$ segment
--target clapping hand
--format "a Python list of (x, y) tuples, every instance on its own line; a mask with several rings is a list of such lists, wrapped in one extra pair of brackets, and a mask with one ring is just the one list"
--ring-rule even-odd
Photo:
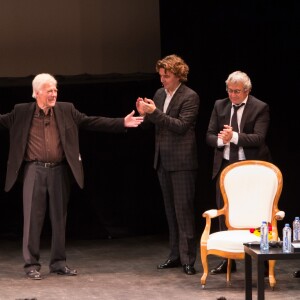
[(233, 134), (232, 127), (228, 125), (224, 125), (224, 129), (219, 132), (218, 137), (219, 138), (223, 140), (223, 144), (227, 144), (231, 142), (230, 141), (232, 137)]
[(136, 102), (136, 105), (137, 109), (141, 115), (150, 114), (152, 114), (156, 108), (156, 106), (153, 100), (146, 98), (142, 99), (144, 98), (139, 97)]

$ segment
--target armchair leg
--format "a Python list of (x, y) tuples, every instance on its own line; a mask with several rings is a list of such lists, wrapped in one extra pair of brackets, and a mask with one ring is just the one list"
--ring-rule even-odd
[(230, 259), (228, 259), (227, 267), (227, 271), (226, 278), (228, 287), (229, 286), (231, 286), (231, 272), (232, 260)]
[(203, 274), (201, 278), (201, 282), (202, 288), (204, 288), (206, 283), (206, 281), (208, 274), (208, 265), (207, 256), (205, 252), (203, 251), (201, 251), (201, 258), (203, 270)]
[(206, 280), (208, 274), (204, 272), (201, 278), (201, 283), (203, 290), (205, 288)]

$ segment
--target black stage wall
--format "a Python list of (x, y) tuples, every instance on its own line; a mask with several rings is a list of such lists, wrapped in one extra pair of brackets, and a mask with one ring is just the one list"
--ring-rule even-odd
[[(296, 146), (298, 121), (295, 109), (287, 115), (287, 104), (299, 100), (297, 74), (299, 47), (295, 40), (299, 37), (299, 4), (295, 1), (287, 1), (283, 4), (278, 1), (211, 1), (201, 4), (184, 3), (180, 1), (160, 0), (161, 44), (162, 56), (173, 53), (181, 55), (191, 68), (188, 84), (199, 93), (201, 101), (197, 132), (199, 151), (199, 171), (195, 213), (199, 232), (203, 229), (204, 219), (200, 216), (204, 210), (215, 207), (214, 188), (211, 181), (212, 151), (205, 145), (205, 134), (214, 101), (225, 96), (225, 81), (229, 73), (238, 69), (246, 72), (251, 77), (253, 85), (252, 94), (270, 104), (271, 113), (271, 124), (268, 142), (272, 152), (274, 161), (282, 170), (284, 178), (284, 187), (279, 207), (286, 211), (286, 221), (291, 223), (293, 218), (300, 213), (297, 203), (297, 185), (299, 181), (297, 174)], [(167, 230), (163, 204), (156, 175), (152, 168), (153, 150), (153, 132), (146, 132), (139, 129), (131, 129), (124, 135), (113, 135), (90, 132), (81, 132), (81, 148), (86, 178), (86, 185), (84, 190), (73, 187), (68, 220), (68, 236), (88, 238), (116, 237), (120, 236), (163, 232)], [(90, 114), (117, 117), (124, 116), (135, 108), (135, 101), (138, 96), (151, 98), (160, 84), (156, 74), (133, 73), (129, 74), (58, 76), (59, 86), (59, 101), (72, 101), (80, 111)], [(0, 154), (0, 206), (3, 213), (0, 222), (0, 234), (7, 236), (22, 235), (22, 209), (20, 184), (7, 194), (3, 190), (8, 147), (8, 133), (0, 132), (1, 143)], [(31, 101), (31, 77), (24, 78), (1, 78), (0, 83), (0, 113), (8, 112), (18, 102)], [(45, 234), (50, 232), (49, 224), (45, 224)]]
[(273, 155), (273, 161), (281, 168), (284, 178), (284, 186), (282, 196), (279, 203), (279, 208), (286, 211), (286, 217), (284, 222), (279, 222), (280, 227), (286, 222), (291, 223), (295, 216), (300, 214), (297, 192), (300, 181), (297, 174), (299, 150), (296, 145), (298, 129), (300, 129), (298, 112), (290, 107), (300, 98), (299, 88), (299, 46), (298, 39), (300, 32), (299, 16), (300, 10), (300, 5), (298, 1), (263, 1), (259, 0), (249, 1), (207, 1), (194, 3), (166, 0), (160, 2), (162, 56), (175, 53), (185, 58), (191, 69), (189, 80), (189, 85), (199, 93), (201, 100), (199, 122), (199, 141), (200, 175), (199, 208), (198, 218), (204, 209), (214, 207), (214, 196), (208, 188), (212, 165), (211, 150), (205, 144), (205, 135), (211, 111), (215, 100), (226, 97), (225, 80), (230, 73), (236, 70), (242, 70), (250, 76), (253, 85), (252, 94), (270, 105), (271, 121), (268, 139), (268, 143)]

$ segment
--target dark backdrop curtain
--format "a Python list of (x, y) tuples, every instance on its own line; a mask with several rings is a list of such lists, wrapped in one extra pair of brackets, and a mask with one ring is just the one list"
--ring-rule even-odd
[(286, 211), (285, 222), (291, 223), (297, 213), (294, 208), (298, 206), (297, 187), (300, 183), (297, 173), (299, 152), (295, 146), (299, 129), (299, 115), (297, 110), (288, 108), (300, 99), (299, 86), (299, 67), (300, 5), (299, 1), (223, 1), (185, 2), (181, 1), (161, 0), (160, 5), (161, 34), (162, 56), (175, 53), (183, 57), (190, 67), (189, 85), (200, 94), (199, 143), (200, 173), (199, 183), (198, 215), (201, 220), (201, 214), (205, 209), (214, 207), (215, 203), (213, 187), (209, 187), (211, 183), (210, 179), (212, 162), (211, 151), (205, 144), (205, 134), (215, 99), (226, 98), (225, 85), (225, 80), (230, 73), (236, 70), (242, 70), (250, 76), (253, 85), (252, 94), (270, 104), (271, 116), (271, 122), (268, 139), (268, 143), (272, 152), (274, 163), (278, 165), (284, 174), (284, 187), (279, 207)]

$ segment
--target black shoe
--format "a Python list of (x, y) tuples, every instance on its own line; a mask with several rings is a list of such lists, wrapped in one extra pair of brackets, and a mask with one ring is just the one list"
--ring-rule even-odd
[(299, 271), (296, 271), (293, 273), (293, 277), (296, 278), (300, 278), (300, 270), (297, 270)]
[(41, 273), (38, 271), (34, 269), (35, 270), (31, 270), (27, 273), (26, 274), (28, 279), (37, 280), (41, 280), (42, 278)]
[(188, 264), (184, 264), (183, 266), (183, 270), (185, 274), (189, 275), (193, 275), (197, 273), (196, 272), (194, 266)]
[(181, 264), (180, 260), (179, 259), (175, 260), (171, 260), (169, 259), (167, 260), (163, 263), (157, 266), (158, 269), (162, 269), (171, 268), (179, 267)]
[(73, 269), (70, 269), (70, 268), (66, 266), (60, 269), (50, 271), (51, 273), (55, 273), (59, 275), (72, 276), (78, 275), (77, 274), (77, 270)]
[[(212, 269), (210, 272), (211, 275), (214, 275), (223, 273), (227, 273), (227, 266), (228, 260), (226, 259), (227, 260), (223, 260), (217, 267)], [(231, 273), (236, 272), (236, 264), (235, 260), (232, 260), (231, 269)]]

